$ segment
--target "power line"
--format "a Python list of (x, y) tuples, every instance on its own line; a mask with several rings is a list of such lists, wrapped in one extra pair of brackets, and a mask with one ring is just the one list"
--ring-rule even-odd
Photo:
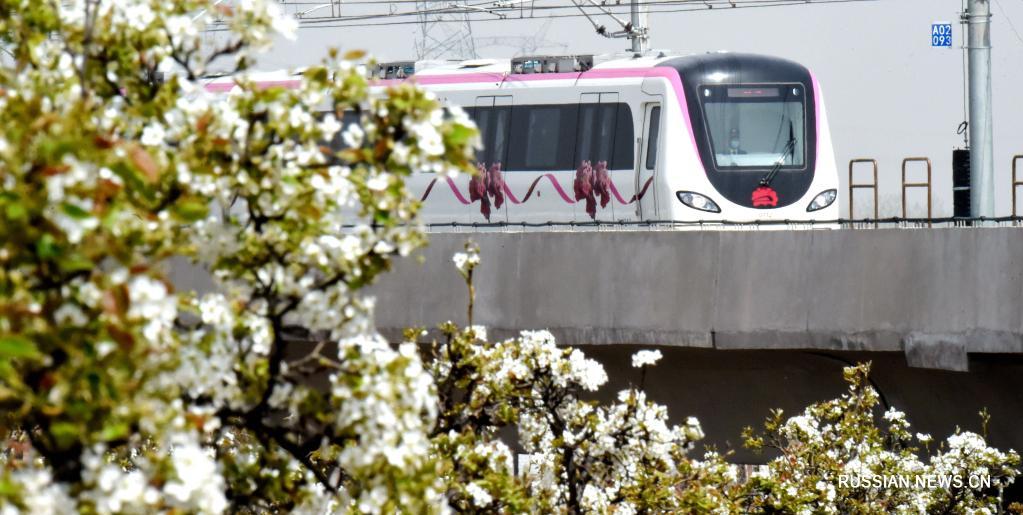
[[(692, 6), (680, 10), (693, 11), (707, 11), (715, 9), (732, 9), (756, 7), (767, 7), (814, 4), (858, 2), (879, 0), (652, 0), (643, 4), (644, 6), (661, 5)], [(303, 24), (333, 23), (337, 22), (379, 18), (391, 18), (420, 15), (421, 11), (408, 11), (399, 13), (371, 14), (300, 20)], [(501, 1), (465, 5), (469, 9), (461, 10), (453, 4), (438, 10), (449, 13), (477, 12), (484, 9), (490, 12), (513, 12), (519, 9), (518, 6), (505, 7)], [(559, 4), (531, 5), (531, 11), (572, 10), (580, 8), (573, 2)], [(606, 9), (628, 9), (630, 5), (620, 2), (611, 3), (606, 2), (582, 7), (589, 9), (596, 8), (606, 13)], [(583, 13), (576, 16), (585, 16)]]
[[(741, 9), (788, 6), (815, 4), (829, 4), (874, 2), (879, 0), (783, 0), (776, 3), (755, 5), (737, 5), (727, 9)], [(368, 16), (355, 20), (337, 20), (340, 23), (307, 25), (308, 28), (364, 27), (375, 26), (388, 26), (414, 24), (416, 21), (399, 21), (358, 24), (345, 22), (386, 18), (393, 16)], [(511, 17), (500, 19), (474, 18), (472, 22), (510, 21), (515, 20), (524, 20), (548, 18), (575, 18), (586, 17), (580, 13), (566, 13), (564, 14), (548, 14), (538, 17), (531, 14), (527, 16)], [(705, 7), (697, 8), (691, 7), (687, 8), (663, 9), (648, 9), (648, 13), (706, 12), (710, 10)], [(573, 9), (577, 7), (567, 6), (536, 6), (534, 10)], [(667, 0), (644, 3), (645, 6), (658, 5), (671, 5), (680, 3), (676, 1)], [(612, 12), (623, 15), (629, 14), (628, 7), (621, 6), (622, 10)]]
[(995, 0), (995, 2), (1004, 17), (1008, 23), (1012, 31), (1020, 42), (1023, 43), (1023, 38), (1017, 30), (1008, 14), (1004, 8), (1001, 4), (999, 0)]
[[(710, 11), (792, 6), (801, 5), (876, 2), (882, 0), (655, 0), (644, 3), (644, 6), (679, 6), (674, 8), (658, 9), (650, 9), (646, 12), (653, 13), (705, 12)], [(513, 13), (518, 12), (519, 16), (509, 16), (502, 18), (468, 17), (471, 14), (479, 14), (479, 9), (500, 2), (492, 2), (487, 4), (471, 4), (464, 9), (453, 7), (438, 10), (450, 14), (465, 14), (471, 23), (554, 18), (577, 18), (587, 16), (582, 13), (553, 13), (536, 16), (532, 11), (549, 11), (578, 8), (575, 4), (553, 5), (537, 5), (530, 7), (529, 15), (518, 7), (487, 7), (487, 11), (500, 12), (507, 11)], [(423, 9), (409, 12), (371, 14), (309, 19), (299, 19), (301, 28), (350, 28), (392, 26), (419, 24), (419, 20), (382, 21), (371, 23), (354, 23), (377, 20), (383, 20), (423, 15)], [(629, 14), (629, 5), (612, 5), (610, 11), (615, 14), (625, 15)], [(225, 27), (214, 26), (207, 29), (214, 32), (225, 31)], [(387, 4), (383, 2), (366, 2), (371, 3)]]

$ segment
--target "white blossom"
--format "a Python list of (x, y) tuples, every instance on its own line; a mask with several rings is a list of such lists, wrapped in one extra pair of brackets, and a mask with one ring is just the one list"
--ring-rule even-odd
[(589, 391), (595, 391), (607, 381), (607, 376), (605, 370), (599, 363), (594, 360), (585, 358), (584, 354), (579, 349), (573, 349), (569, 356), (570, 369), (572, 377), (585, 389)]
[(176, 15), (167, 17), (164, 21), (166, 27), (171, 36), (178, 42), (190, 41), (194, 38), (198, 37), (199, 33), (197, 23), (193, 21), (191, 17), (187, 15)]
[(126, 472), (118, 466), (107, 464), (100, 469), (96, 483), (96, 488), (90, 495), (96, 502), (97, 512), (105, 514), (111, 514), (129, 512), (141, 512), (151, 510), (145, 507), (154, 505), (160, 500), (160, 494), (157, 489), (153, 488), (141, 470)]
[(128, 292), (131, 303), (127, 315), (142, 322), (144, 335), (150, 342), (160, 342), (166, 337), (177, 315), (176, 299), (173, 295), (169, 295), (164, 283), (146, 276), (135, 276), (128, 285)]
[(164, 140), (166, 134), (162, 125), (158, 124), (150, 124), (144, 128), (140, 141), (145, 145), (150, 146), (157, 146), (163, 144)]
[(388, 187), (389, 183), (389, 177), (383, 174), (379, 174), (374, 176), (367, 181), (366, 185), (368, 189), (375, 191), (382, 191)]
[(198, 307), (203, 323), (223, 328), (228, 328), (234, 324), (234, 317), (230, 307), (226, 299), (223, 294), (215, 293), (204, 295), (200, 301)]
[(894, 408), (889, 408), (883, 415), (884, 419), (891, 422), (899, 422), (905, 420), (905, 413)]
[[(11, 483), (20, 487), (24, 493), (23, 501), (27, 509), (26, 513), (48, 515), (71, 515), (79, 512), (65, 485), (53, 482), (52, 474), (46, 469), (32, 467), (11, 472), (9, 478)], [(21, 513), (17, 509), (0, 501), (0, 512), (4, 515)]]
[(298, 22), (292, 16), (285, 14), (275, 2), (267, 2), (265, 5), (266, 12), (271, 18), (271, 25), (274, 31), (286, 39), (294, 41), (297, 37)]
[(467, 274), (469, 271), (480, 263), (480, 256), (474, 249), (470, 249), (467, 253), (459, 252), (453, 255), (452, 259), (457, 269), (463, 274)]
[(365, 136), (365, 133), (360, 125), (353, 123), (348, 126), (342, 133), (342, 139), (345, 144), (346, 145), (351, 148), (356, 148), (361, 147)]
[(493, 502), (492, 496), (483, 488), (473, 482), (466, 485), (466, 490), (469, 494), (475, 506), (480, 507), (485, 507)]
[(641, 350), (632, 355), (632, 366), (636, 368), (641, 368), (645, 366), (651, 366), (657, 363), (662, 358), (662, 354), (660, 350)]
[(167, 482), (163, 487), (164, 494), (178, 506), (203, 513), (223, 513), (227, 507), (227, 501), (224, 495), (224, 481), (219, 471), (218, 465), (211, 455), (211, 451), (200, 446), (193, 434), (179, 433), (171, 437), (171, 462), (177, 475), (176, 479)]

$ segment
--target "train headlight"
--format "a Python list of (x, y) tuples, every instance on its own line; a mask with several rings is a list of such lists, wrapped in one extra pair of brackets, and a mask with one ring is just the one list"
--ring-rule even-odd
[(831, 205), (837, 199), (837, 190), (833, 189), (829, 189), (817, 195), (808, 206), (806, 210), (808, 212), (814, 212), (825, 208)]
[(706, 196), (694, 192), (684, 191), (677, 191), (676, 194), (678, 198), (681, 202), (689, 207), (702, 211), (716, 213), (720, 213), (721, 209), (716, 203)]

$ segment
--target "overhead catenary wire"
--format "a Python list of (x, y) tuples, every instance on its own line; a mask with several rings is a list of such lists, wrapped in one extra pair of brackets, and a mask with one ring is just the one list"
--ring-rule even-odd
[(995, 0), (995, 2), (1016, 38), (1021, 43), (1023, 43), (1023, 38), (1017, 30), (1011, 18), (1006, 11), (1002, 5), (999, 0)]
[[(347, 16), (304, 18), (297, 20), (304, 25), (311, 25), (378, 18), (395, 18), (407, 16), (415, 16), (425, 13), (460, 13), (464, 11), (478, 11), (482, 9), (489, 11), (515, 11), (522, 1), (509, 2), (491, 1), (463, 5), (451, 4), (434, 9), (397, 12), (362, 14)], [(740, 8), (852, 2), (875, 1), (880, 0), (698, 0), (652, 0), (644, 2), (645, 6), (656, 5), (691, 6), (684, 10), (698, 11), (713, 10), (716, 6), (727, 9)], [(531, 1), (531, 11), (572, 10), (579, 8), (575, 1), (537, 5), (536, 1)], [(592, 2), (591, 6), (583, 7), (599, 9), (607, 14), (611, 8), (628, 9), (630, 4), (618, 1), (612, 4)], [(367, 2), (366, 4), (375, 4), (388, 5), (399, 2), (406, 3), (416, 3), (408, 0), (395, 0), (390, 2)], [(586, 16), (580, 13), (576, 16)]]
[[(695, 6), (701, 6), (703, 10), (728, 9), (746, 4), (776, 3), (780, 2), (798, 4), (805, 4), (822, 3), (818, 0), (680, 0), (674, 0), (668, 3), (685, 4), (691, 4)], [(419, 0), (344, 0), (343, 6), (360, 5), (373, 5), (388, 6), (394, 4), (417, 4)], [(605, 7), (628, 7), (628, 0), (600, 0), (598, 4)], [(488, 5), (499, 7), (514, 3), (534, 2), (534, 0), (509, 1), (503, 0), (492, 0), (479, 5)], [(330, 5), (319, 2), (294, 2), (288, 1), (282, 6), (287, 7), (298, 7), (306, 5)], [(328, 19), (324, 16), (305, 18), (305, 20)], [(570, 1), (566, 6), (571, 7)]]
[[(644, 3), (644, 6), (676, 6), (680, 8), (668, 10), (663, 9), (655, 12), (690, 12), (709, 11), (715, 9), (733, 9), (790, 6), (796, 5), (874, 2), (881, 0), (652, 0)], [(416, 16), (424, 12), (418, 10), (398, 13), (372, 14), (300, 20), (303, 25), (314, 26), (320, 24), (330, 24), (339, 22), (356, 21), (384, 18), (397, 18), (405, 16)], [(561, 4), (538, 5), (534, 2), (532, 11), (576, 10), (578, 6), (574, 1)], [(605, 5), (604, 13), (628, 14), (630, 7), (627, 3), (617, 3), (613, 5)], [(541, 16), (547, 18), (583, 17), (587, 15), (579, 13), (570, 14), (549, 14)], [(460, 13), (459, 7), (444, 7), (428, 12)], [(491, 6), (495, 2), (483, 2), (485, 3), (469, 4), (473, 8)], [(506, 8), (500, 7), (489, 7), (495, 12)], [(616, 12), (615, 8), (622, 10)]]
[[(419, 20), (402, 20), (398, 18), (418, 16), (427, 13), (466, 14), (480, 14), (476, 8), (484, 7), (491, 11), (507, 10), (520, 15), (503, 18), (471, 17), (472, 23), (499, 21), (530, 20), (553, 18), (575, 18), (586, 17), (585, 13), (538, 13), (538, 11), (575, 10), (579, 8), (575, 3), (531, 6), (529, 14), (517, 6), (507, 7), (493, 7), (494, 1), (477, 4), (471, 4), (472, 9), (449, 7), (432, 10), (418, 10), (395, 13), (377, 13), (309, 19), (299, 19), (300, 28), (350, 28), (413, 25), (419, 24)], [(878, 2), (883, 0), (652, 0), (644, 3), (650, 13), (707, 12), (717, 10), (726, 10), (811, 5), (819, 5)], [(612, 13), (622, 15), (629, 15), (629, 7), (626, 3), (609, 6)], [(206, 29), (211, 32), (229, 30), (216, 23)], [(366, 2), (370, 4), (388, 5), (393, 2)], [(672, 7), (663, 9), (648, 8), (652, 6)]]

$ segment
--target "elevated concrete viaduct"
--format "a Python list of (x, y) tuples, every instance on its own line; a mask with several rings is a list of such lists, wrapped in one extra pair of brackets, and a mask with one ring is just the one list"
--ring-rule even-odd
[(1023, 449), (1023, 433), (1017, 425), (1023, 414), (1023, 229), (1012, 228), (781, 231), (630, 231), (459, 233), (433, 234), (420, 259), (405, 259), (376, 286), (378, 327), (397, 342), (404, 326), (431, 326), (448, 319), (464, 324), (467, 291), (450, 258), (470, 237), (481, 246), (482, 264), (477, 270), (475, 323), (486, 325), (492, 337), (508, 337), (523, 329), (550, 329), (562, 344), (579, 346), (606, 365), (611, 381), (603, 396), (640, 379), (630, 364), (630, 353), (642, 348), (660, 347), (666, 356), (647, 376), (644, 386), (655, 399), (668, 405), (672, 417), (699, 416), (713, 445), (736, 452), (735, 460), (754, 464), (766, 458), (742, 451), (739, 436), (742, 426), (759, 424), (774, 406), (791, 413), (813, 401), (838, 396), (844, 389), (840, 371), (847, 363), (873, 361), (874, 381), (887, 404), (907, 411), (917, 431), (945, 437), (958, 426), (979, 431), (978, 409), (987, 406), (993, 418), (989, 431), (993, 445)]

